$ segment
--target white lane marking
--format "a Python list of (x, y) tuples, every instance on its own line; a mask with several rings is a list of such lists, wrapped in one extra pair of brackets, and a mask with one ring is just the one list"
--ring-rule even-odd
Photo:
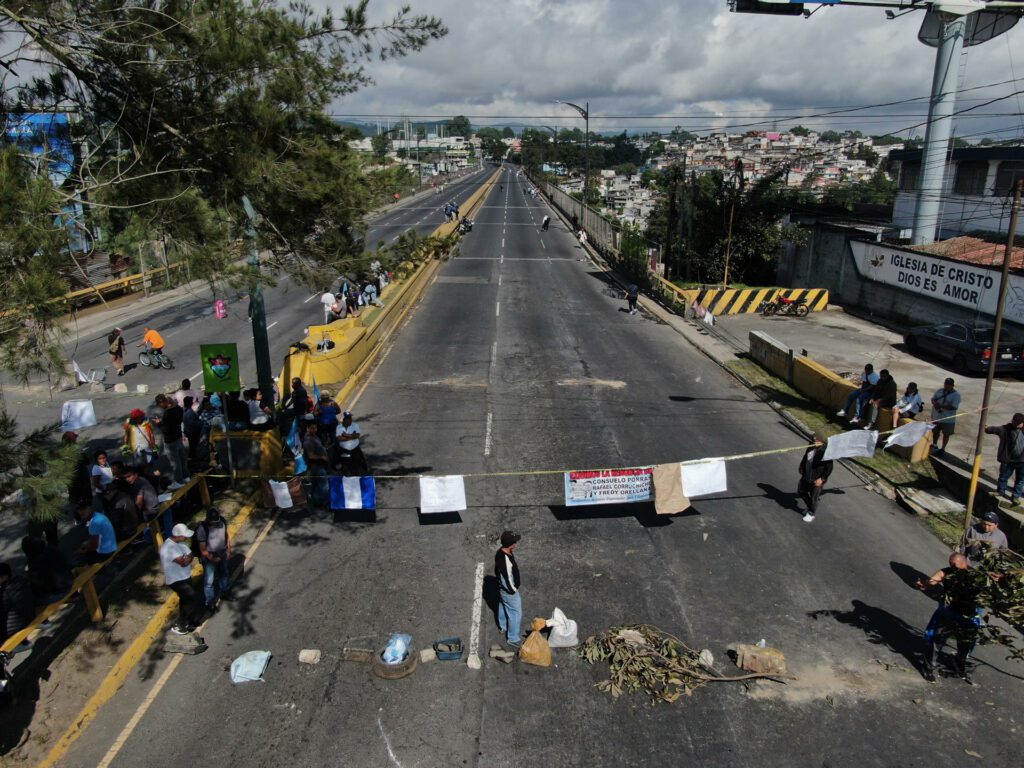
[(543, 239), (540, 240), (543, 249), (544, 248), (546, 251), (546, 246)]
[[(482, 596), (484, 572), (484, 562), (479, 562), (476, 566), (474, 589), (473, 612), (469, 652), (466, 665), (471, 669), (477, 670), (481, 668), (481, 661), (479, 656), (480, 626), (482, 611)], [(175, 658), (183, 658), (179, 656)]]
[(389, 759), (391, 763), (399, 768), (402, 768), (402, 764), (398, 761), (397, 757), (391, 747), (390, 740), (384, 730), (383, 727), (380, 716), (378, 716), (377, 721), (380, 732), (386, 747)]
[(269, 331), (272, 328), (277, 325), (279, 321), (274, 321), (274, 322), (267, 326), (267, 330)]
[(322, 293), (315, 293), (308, 298), (302, 303), (307, 303), (317, 297), (322, 295)]
[(496, 360), (497, 354), (497, 339), (492, 343), (491, 356), (491, 365), (493, 366)]
[(189, 377), (190, 381), (194, 379), (198, 379), (203, 374), (203, 370), (201, 369), (200, 371), (196, 373)]
[(484, 456), (490, 456), (492, 447), (493, 414), (488, 411), (486, 422), (486, 426), (484, 450)]
[(504, 248), (505, 248), (505, 239), (503, 236), (501, 247)]
[(500, 316), (500, 301), (496, 303), (496, 317)]
[(502, 284), (502, 275), (499, 275), (498, 280), (498, 286), (500, 287)]

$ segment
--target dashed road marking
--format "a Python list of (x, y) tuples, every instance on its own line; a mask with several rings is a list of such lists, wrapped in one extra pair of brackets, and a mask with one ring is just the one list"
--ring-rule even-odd
[(484, 448), (484, 456), (490, 456), (492, 447), (493, 414), (488, 411), (486, 421), (485, 439)]
[(477, 670), (481, 668), (481, 662), (479, 654), (480, 638), (480, 626), (482, 614), (482, 597), (484, 573), (484, 563), (479, 561), (476, 565), (474, 587), (473, 612), (469, 652), (466, 665), (471, 669)]
[(500, 301), (496, 303), (496, 317), (500, 316)]

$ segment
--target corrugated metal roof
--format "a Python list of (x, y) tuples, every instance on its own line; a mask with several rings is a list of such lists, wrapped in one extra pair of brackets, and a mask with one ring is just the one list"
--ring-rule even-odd
[[(907, 249), (931, 255), (935, 255), (983, 266), (1001, 267), (1005, 250), (1005, 241), (991, 240), (968, 236), (961, 236), (942, 241), (924, 245), (905, 246)], [(1011, 270), (1024, 271), (1024, 246), (1016, 245), (1011, 254)]]

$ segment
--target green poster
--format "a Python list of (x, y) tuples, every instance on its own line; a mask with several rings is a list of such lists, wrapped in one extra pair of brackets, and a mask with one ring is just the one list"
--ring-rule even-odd
[(240, 390), (239, 366), (237, 347), (236, 343), (202, 344), (200, 350), (204, 381), (204, 388), (207, 393), (214, 392), (227, 392)]

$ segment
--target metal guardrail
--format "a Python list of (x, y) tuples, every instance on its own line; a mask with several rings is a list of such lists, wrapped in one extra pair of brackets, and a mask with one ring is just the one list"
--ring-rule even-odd
[(205, 475), (198, 475), (174, 492), (171, 498), (161, 504), (155, 517), (148, 521), (141, 523), (132, 535), (119, 542), (117, 550), (102, 562), (84, 567), (75, 575), (69, 592), (62, 598), (44, 607), (26, 627), (10, 636), (0, 647), (0, 651), (7, 652), (12, 651), (41, 627), (43, 623), (79, 594), (83, 596), (90, 618), (94, 623), (103, 620), (104, 613), (95, 585), (95, 577), (130, 545), (138, 535), (149, 529), (151, 533), (153, 547), (159, 557), (159, 550), (163, 543), (159, 522), (164, 513), (183, 498), (192, 488), (198, 488), (203, 505), (208, 507), (211, 503), (211, 498)]
[(179, 261), (151, 270), (126, 276), (67, 293), (52, 301), (73, 304), (76, 300), (96, 296), (102, 297), (104, 293), (120, 291), (129, 291), (134, 288), (144, 288), (157, 277), (169, 275), (171, 269), (179, 269), (185, 266), (185, 262)]

